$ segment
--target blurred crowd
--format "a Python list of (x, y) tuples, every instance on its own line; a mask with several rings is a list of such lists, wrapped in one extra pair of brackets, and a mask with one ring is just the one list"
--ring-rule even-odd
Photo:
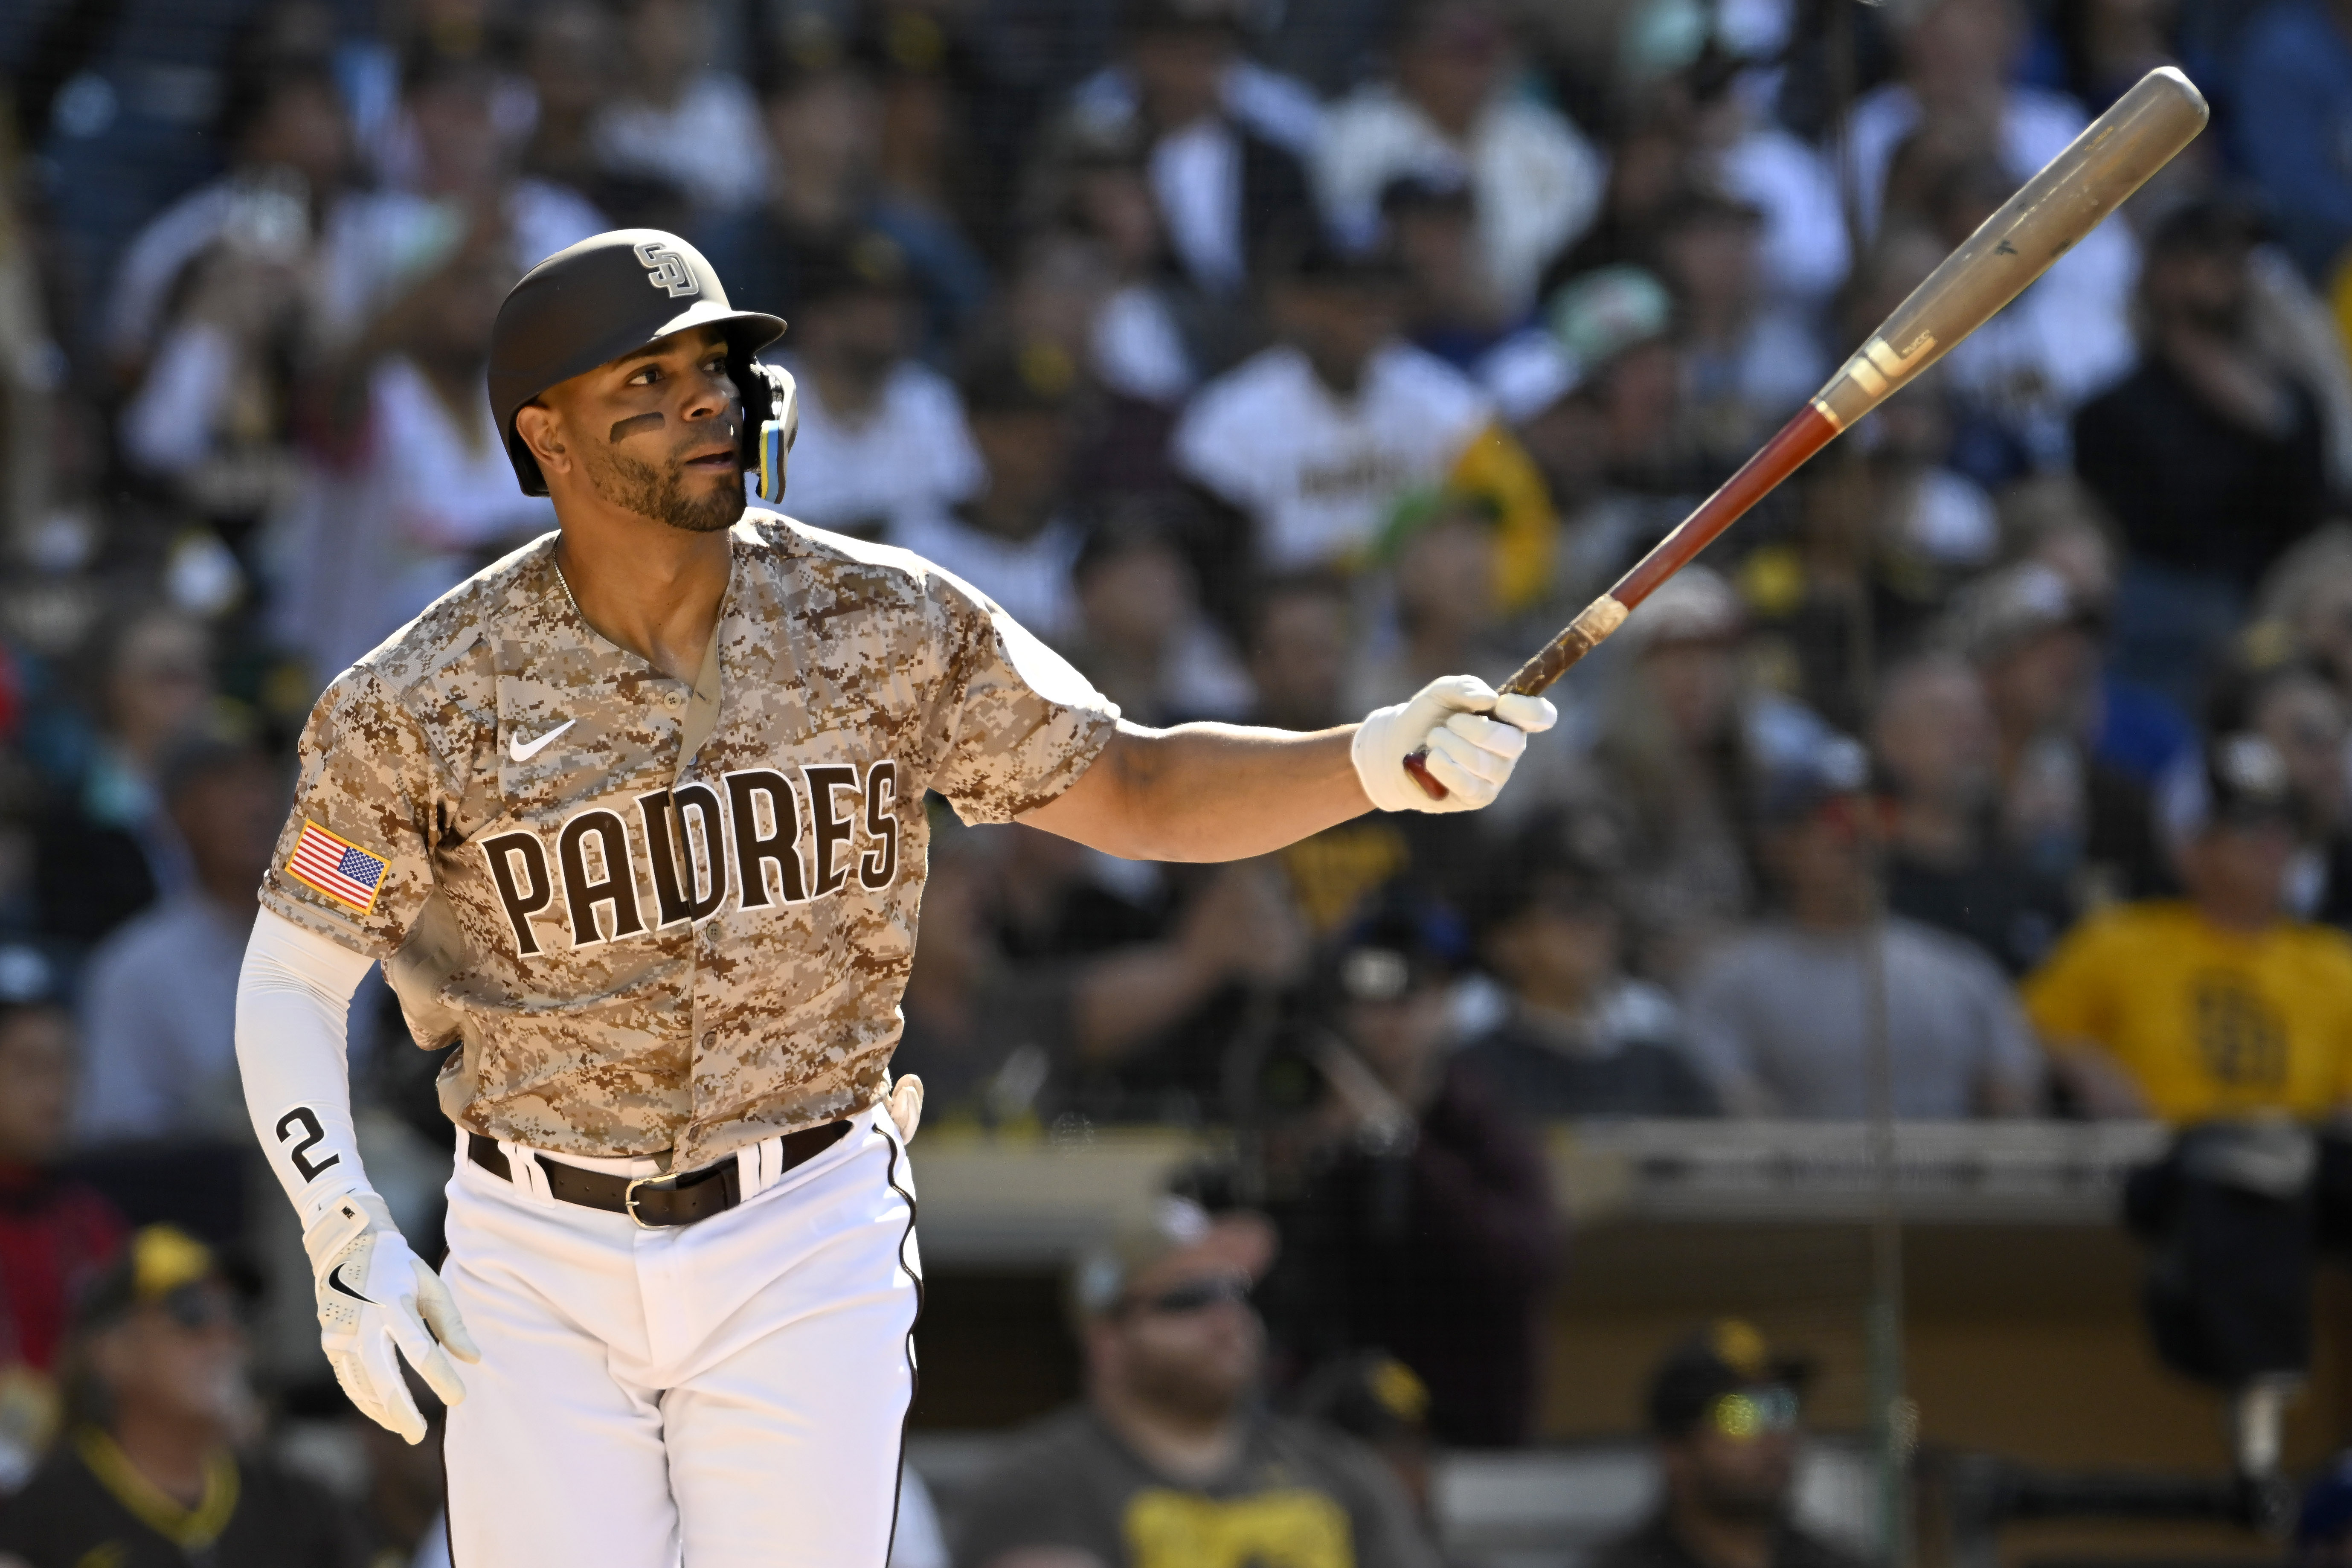
[[(1258, 863), (1204, 868), (1116, 861), (1030, 829), (940, 826), (898, 1065), (930, 1085), (930, 1125), (1019, 1132), (1131, 1120), (1244, 1129), (1247, 1201), (1280, 1225), (1277, 1339), (1295, 1371), (1380, 1344), (1427, 1379), (1447, 1441), (1524, 1438), (1550, 1222), (1538, 1124), (1584, 1117), (2326, 1116), (2352, 1088), (2352, 16), (2347, 0), (32, 0), (0, 24), (0, 1368), (55, 1372), (73, 1287), (116, 1254), (127, 1214), (226, 1243), (252, 1231), (230, 1030), (236, 963), (288, 794), (291, 738), (324, 681), (457, 581), (554, 522), (514, 485), (483, 387), (488, 327), (508, 286), (539, 258), (610, 226), (667, 228), (707, 252), (737, 305), (781, 313), (802, 416), (784, 510), (812, 524), (910, 548), (985, 590), (1147, 725), (1204, 718), (1319, 729), (1462, 670), (1499, 681), (1755, 450), (1952, 247), (2150, 67), (2181, 64), (2215, 104), (2213, 128), (1998, 318), (1804, 468), (1577, 671), (1502, 803), (1479, 816), (1363, 816)], [(446, 1121), (381, 986), (355, 1005), (352, 1058), (371, 1166), (428, 1256)], [(0, 1450), (37, 1420), (0, 1371)]]

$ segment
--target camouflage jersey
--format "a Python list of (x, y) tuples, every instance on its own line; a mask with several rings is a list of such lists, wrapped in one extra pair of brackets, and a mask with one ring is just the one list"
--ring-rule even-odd
[(673, 1151), (673, 1169), (698, 1168), (748, 1143), (870, 1104), (886, 1087), (927, 863), (926, 790), (937, 790), (966, 821), (1003, 822), (1052, 800), (1079, 778), (1113, 733), (1118, 709), (982, 595), (907, 552), (860, 543), (755, 509), (731, 529), (731, 575), (702, 677), (689, 686), (609, 641), (582, 621), (555, 563), (551, 533), (464, 583), (337, 679), (316, 706), (302, 738), (297, 803), (259, 895), (267, 909), (384, 963), (420, 1045), (462, 1042), (440, 1077), (443, 1106), (466, 1129), (557, 1152), (606, 1157)]

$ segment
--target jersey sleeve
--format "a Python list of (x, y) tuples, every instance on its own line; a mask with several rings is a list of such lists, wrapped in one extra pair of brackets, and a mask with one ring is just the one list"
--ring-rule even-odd
[(337, 680), (317, 703), (301, 737), (294, 805), (259, 890), (261, 905), (295, 923), (380, 961), (396, 951), (434, 885), (430, 856), (435, 791), (432, 758), (422, 731), (372, 669), (357, 666)]
[(951, 600), (949, 610), (958, 645), (951, 650), (953, 665), (962, 671), (947, 752), (930, 782), (967, 824), (1005, 823), (1055, 798), (1077, 781), (1114, 735), (1120, 710), (1068, 663), (992, 602), (942, 572)]

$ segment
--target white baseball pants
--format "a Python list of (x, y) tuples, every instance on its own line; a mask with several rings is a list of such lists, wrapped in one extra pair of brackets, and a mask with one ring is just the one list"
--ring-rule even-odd
[[(912, 1395), (920, 1271), (914, 1234), (914, 1188), (904, 1147), (886, 1112), (867, 1110), (838, 1142), (728, 1212), (684, 1227), (654, 1229), (501, 1179), (460, 1156), (449, 1186), (447, 1281), (483, 1357), (462, 1372), (467, 1396), (448, 1413), (446, 1446), (453, 1568), (593, 1564), (614, 1568), (884, 1568), (892, 1531), (904, 1422)], [(568, 1162), (631, 1176), (655, 1173), (651, 1160)], [(744, 1174), (755, 1178), (760, 1150), (745, 1152)]]

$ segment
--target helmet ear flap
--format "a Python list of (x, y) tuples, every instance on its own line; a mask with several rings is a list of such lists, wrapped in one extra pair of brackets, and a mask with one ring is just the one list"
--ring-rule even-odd
[(785, 491), (787, 458), (797, 435), (797, 387), (790, 373), (775, 365), (747, 359), (733, 374), (743, 395), (744, 416), (741, 437), (741, 454), (745, 468), (757, 474), (757, 498), (771, 504), (781, 500)]

